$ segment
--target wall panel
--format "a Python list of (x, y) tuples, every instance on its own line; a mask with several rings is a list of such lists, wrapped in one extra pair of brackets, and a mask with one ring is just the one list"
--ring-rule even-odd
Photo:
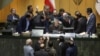
[(7, 6), (3, 8), (5, 9), (0, 10), (0, 15), (1, 13), (0, 18), (0, 22), (6, 22), (7, 17), (8, 13), (9, 15), (10, 5)]
[(60, 0), (59, 4), (59, 8), (62, 8), (66, 10), (64, 11), (70, 12), (70, 0)]
[(0, 23), (2, 19), (1, 16), (2, 16), (1, 13), (1, 9), (0, 12)]
[[(32, 5), (33, 5), (34, 11), (37, 9), (35, 9), (37, 5), (39, 7), (39, 11), (42, 10), (43, 10), (44, 2), (44, 0), (13, 0), (11, 4), (5, 7), (1, 10), (0, 11), (0, 22), (6, 22), (6, 18), (9, 13), (11, 8), (15, 8), (17, 10), (17, 14), (21, 15), (20, 16), (24, 15), (27, 9), (27, 6), (31, 4)], [(69, 12), (74, 16), (75, 11), (79, 10), (83, 15), (87, 16), (86, 9), (88, 7), (94, 8), (93, 9), (93, 11), (96, 15), (97, 19), (97, 23), (99, 23), (100, 21), (100, 15), (97, 14), (95, 7), (95, 1), (97, 0), (83, 0), (81, 4), (80, 5), (76, 5), (73, 1), (74, 0), (55, 0), (56, 4), (57, 12), (60, 8), (64, 8), (67, 12)], [(5, 12), (6, 12), (6, 13), (5, 14)]]
[(76, 9), (82, 13), (82, 15), (86, 15), (86, 0), (82, 0), (81, 4), (77, 6), (79, 7)]
[(70, 6), (69, 10), (70, 8), (70, 12), (74, 17), (75, 12), (78, 8), (78, 6), (72, 1), (74, 0), (70, 0), (69, 4), (70, 2)]

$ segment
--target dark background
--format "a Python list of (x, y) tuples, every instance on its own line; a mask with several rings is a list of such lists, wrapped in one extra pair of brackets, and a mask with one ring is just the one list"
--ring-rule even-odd
[[(25, 40), (28, 38), (24, 37), (20, 37), (6, 36), (0, 36), (0, 56), (24, 56), (23, 53), (23, 47), (25, 44)], [(75, 38), (75, 42), (78, 48), (78, 56), (100, 56), (100, 39), (99, 38), (95, 39), (85, 38)], [(39, 38), (33, 37), (31, 37), (33, 41), (33, 47), (34, 45), (34, 44), (37, 40)], [(56, 48), (57, 48), (56, 43), (57, 45), (56, 38), (55, 38), (50, 39), (53, 41)]]

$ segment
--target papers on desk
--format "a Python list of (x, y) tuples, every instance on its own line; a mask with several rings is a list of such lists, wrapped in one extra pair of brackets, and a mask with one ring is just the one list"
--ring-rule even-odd
[(90, 35), (85, 32), (83, 32), (79, 34), (76, 34), (76, 37), (79, 38), (84, 38), (82, 37), (87, 38), (90, 37), (88, 36)]
[(66, 38), (72, 38), (70, 37), (75, 38), (75, 33), (66, 33), (64, 34), (45, 34), (42, 36), (49, 37), (57, 37), (64, 36)]
[[(59, 34), (51, 34), (47, 33), (49, 34), (43, 34), (43, 36), (48, 37), (54, 37), (55, 38), (60, 36), (64, 36), (66, 38), (76, 38), (74, 37), (79, 38), (89, 38), (89, 35), (85, 33), (75, 34), (77, 33), (71, 33)], [(94, 34), (92, 37), (90, 35), (91, 38), (95, 36)]]
[(19, 36), (21, 35), (17, 32), (16, 32), (11, 35), (15, 36)]
[(43, 34), (43, 36), (48, 37), (57, 37), (64, 36), (64, 34)]
[(97, 35), (95, 34), (93, 34), (89, 37), (93, 38), (97, 38)]
[(31, 36), (31, 32), (29, 31), (24, 32), (20, 33), (23, 35), (21, 36), (27, 37)]
[(73, 37), (71, 38), (75, 38), (75, 33), (65, 33), (65, 37), (69, 38)]

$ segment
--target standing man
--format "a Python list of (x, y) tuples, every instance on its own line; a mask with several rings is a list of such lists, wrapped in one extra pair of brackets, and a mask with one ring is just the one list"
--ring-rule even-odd
[(31, 26), (31, 29), (34, 29), (35, 25), (34, 21), (35, 23), (34, 19), (35, 19), (33, 12), (34, 12), (33, 7), (32, 5), (28, 5), (27, 7), (27, 11), (25, 15), (29, 13), (32, 15), (31, 18), (31, 24), (30, 22)]
[(57, 39), (58, 43), (59, 41), (57, 51), (57, 56), (65, 56), (66, 54), (66, 47), (65, 40), (63, 36), (61, 36)]
[(47, 53), (48, 51), (49, 56), (57, 56), (56, 49), (55, 50), (54, 45), (52, 41), (49, 41), (48, 44)]
[(34, 46), (35, 52), (40, 50), (41, 48), (40, 49), (40, 44), (43, 44), (44, 42), (44, 38), (42, 37), (40, 37), (37, 42), (36, 42)]
[(35, 56), (49, 56), (48, 52), (46, 51), (45, 50), (45, 45), (44, 44), (40, 44), (40, 48), (42, 48), (40, 50), (35, 52)]
[(75, 33), (79, 33), (86, 32), (86, 26), (87, 20), (85, 16), (81, 16), (83, 15), (78, 11), (75, 12), (77, 23), (77, 27), (75, 31)]
[(33, 9), (32, 5), (28, 5), (27, 8), (27, 10), (26, 15), (28, 13), (32, 14), (33, 17)]
[(62, 23), (63, 21), (63, 15), (65, 12), (65, 11), (62, 7), (60, 10), (59, 8), (58, 18)]
[(90, 34), (96, 33), (96, 17), (93, 12), (92, 9), (93, 8), (87, 8), (87, 14), (89, 15), (88, 18), (87, 23), (87, 27), (86, 31), (89, 35)]
[(26, 41), (26, 45), (24, 47), (24, 56), (34, 56), (34, 51), (31, 45), (32, 45), (32, 40), (31, 39), (27, 39)]
[(32, 14), (28, 13), (24, 16), (22, 16), (18, 24), (17, 30), (19, 33), (27, 31), (30, 31), (31, 29), (31, 24)]
[(16, 9), (12, 8), (10, 11), (10, 13), (7, 17), (7, 28), (9, 29), (14, 28), (14, 31), (19, 20), (19, 16), (20, 15), (16, 14)]
[(50, 11), (50, 7), (46, 5), (45, 5), (43, 9), (44, 10), (39, 13), (40, 17), (41, 21), (40, 19), (41, 25), (42, 26), (46, 27), (45, 28), (45, 33), (48, 32), (49, 25), (51, 24), (51, 21), (53, 17), (52, 18), (52, 13)]
[(68, 48), (66, 48), (66, 56), (77, 56), (77, 54), (78, 50), (76, 45), (75, 44), (73, 39), (71, 37), (68, 41)]

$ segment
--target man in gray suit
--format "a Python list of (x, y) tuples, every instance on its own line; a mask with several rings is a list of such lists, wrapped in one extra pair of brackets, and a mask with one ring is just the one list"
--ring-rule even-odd
[(26, 45), (24, 47), (24, 56), (34, 56), (34, 51), (31, 45), (32, 45), (32, 40), (31, 39), (27, 39), (26, 41)]
[(87, 8), (87, 13), (89, 16), (88, 15), (87, 25), (87, 29), (86, 29), (88, 34), (95, 34), (96, 32), (96, 17), (92, 11), (92, 8)]

